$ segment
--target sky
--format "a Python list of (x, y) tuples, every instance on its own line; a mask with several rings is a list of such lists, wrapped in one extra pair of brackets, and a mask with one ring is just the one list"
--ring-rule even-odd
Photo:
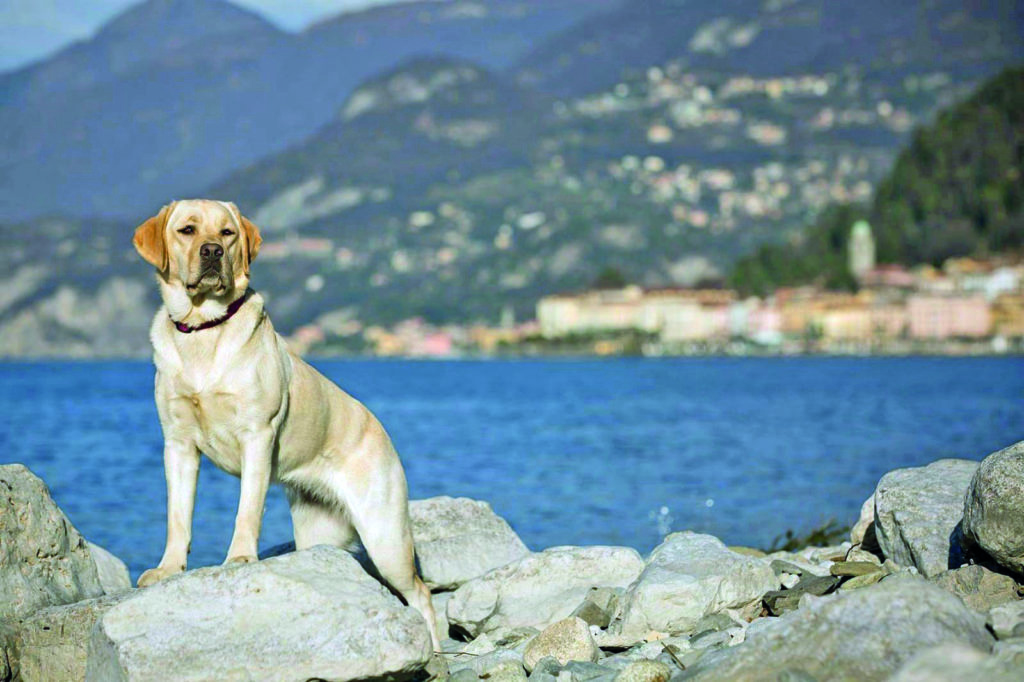
[[(140, 0), (0, 0), (0, 71), (6, 71), (39, 59), (50, 54), (71, 42), (89, 37), (105, 22)], [(397, 0), (231, 0), (235, 4), (251, 8), (285, 30), (298, 30), (320, 18), (377, 4), (386, 4)]]

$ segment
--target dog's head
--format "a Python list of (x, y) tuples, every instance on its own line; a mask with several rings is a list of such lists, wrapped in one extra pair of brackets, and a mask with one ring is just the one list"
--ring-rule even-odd
[(155, 215), (136, 228), (133, 241), (136, 249), (143, 258), (157, 268), (161, 278), (169, 284), (182, 286), (190, 297), (230, 295), (234, 291), (244, 290), (248, 286), (250, 265), (258, 252), (261, 240), (258, 228), (242, 215), (233, 203), (210, 200), (182, 200), (166, 205)]

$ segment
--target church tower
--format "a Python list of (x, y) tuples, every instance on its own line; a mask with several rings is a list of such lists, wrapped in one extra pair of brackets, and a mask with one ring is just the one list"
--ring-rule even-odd
[(864, 219), (855, 223), (852, 228), (848, 248), (848, 268), (855, 278), (860, 279), (875, 267), (875, 244), (870, 225)]

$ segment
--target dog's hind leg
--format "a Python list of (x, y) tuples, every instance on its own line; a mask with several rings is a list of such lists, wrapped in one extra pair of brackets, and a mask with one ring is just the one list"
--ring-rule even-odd
[(357, 532), (341, 507), (312, 497), (300, 490), (290, 487), (286, 489), (289, 501), (296, 549), (301, 550), (321, 544), (336, 546), (351, 551), (357, 543)]
[(434, 651), (440, 651), (435, 614), (429, 590), (416, 573), (413, 542), (408, 510), (407, 487), (404, 474), (395, 457), (395, 466), (388, 466), (368, 480), (364, 478), (362, 486), (346, 485), (351, 478), (344, 476), (338, 480), (351, 520), (370, 559), (383, 579), (411, 606), (420, 612), (428, 624)]

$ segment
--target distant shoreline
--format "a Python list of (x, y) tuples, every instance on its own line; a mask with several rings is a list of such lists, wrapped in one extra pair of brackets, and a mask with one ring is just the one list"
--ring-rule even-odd
[[(310, 354), (302, 357), (313, 362), (326, 361), (435, 362), (474, 362), (478, 363), (520, 361), (584, 361), (647, 360), (654, 361), (688, 359), (767, 359), (782, 360), (805, 359), (893, 359), (897, 358), (914, 359), (979, 359), (1024, 358), (1024, 351), (1016, 351), (1001, 353), (990, 352), (984, 353), (837, 353), (833, 352), (807, 353), (750, 353), (742, 354), (720, 353), (669, 354), (659, 355), (625, 354), (594, 354), (576, 353), (476, 355), (470, 354), (442, 356), (347, 354)], [(7, 365), (57, 363), (64, 364), (151, 363), (151, 358), (146, 356), (104, 356), (86, 357), (64, 356), (9, 356), (0, 358), (0, 366)]]

